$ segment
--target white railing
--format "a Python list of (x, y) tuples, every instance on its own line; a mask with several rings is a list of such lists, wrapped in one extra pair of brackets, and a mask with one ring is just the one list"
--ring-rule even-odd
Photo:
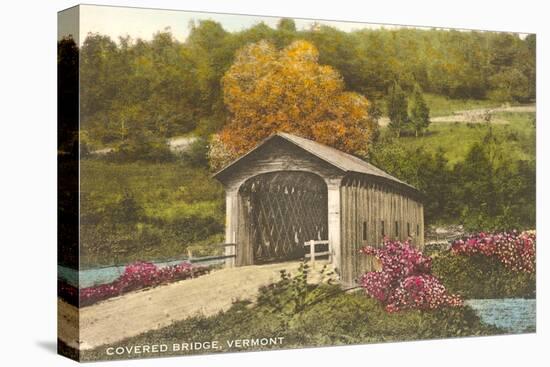
[[(328, 240), (310, 240), (312, 241), (308, 241), (304, 242), (304, 247), (309, 246), (309, 253), (305, 253), (305, 260), (309, 259), (311, 263), (312, 267), (314, 267), (316, 257), (324, 256), (328, 255), (329, 259), (330, 262), (332, 254), (331, 250), (330, 245)], [(327, 251), (320, 252), (316, 252), (316, 245), (327, 245)]]

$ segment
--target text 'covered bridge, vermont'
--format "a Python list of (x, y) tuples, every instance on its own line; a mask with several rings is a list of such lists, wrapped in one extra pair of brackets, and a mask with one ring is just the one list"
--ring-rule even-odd
[(237, 244), (226, 248), (226, 255), (235, 255), (228, 264), (238, 266), (298, 259), (305, 256), (304, 243), (313, 240), (327, 240), (332, 264), (345, 283), (353, 283), (357, 276), (365, 271), (373, 269), (373, 260), (358, 253), (359, 249), (367, 244), (375, 246), (380, 245), (384, 237), (402, 240), (411, 239), (413, 244), (422, 248), (424, 243), (424, 228), (422, 196), (416, 189), (359, 158), (319, 143), (287, 133), (278, 133), (269, 137), (252, 150), (213, 175), (224, 185), (226, 192), (226, 242)]

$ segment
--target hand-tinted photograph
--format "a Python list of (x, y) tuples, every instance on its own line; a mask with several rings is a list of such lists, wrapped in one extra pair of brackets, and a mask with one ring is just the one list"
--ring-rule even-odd
[(58, 12), (58, 352), (77, 361), (92, 361), (299, 348), (526, 333), (536, 332), (536, 34), (228, 14), (105, 6), (81, 5)]

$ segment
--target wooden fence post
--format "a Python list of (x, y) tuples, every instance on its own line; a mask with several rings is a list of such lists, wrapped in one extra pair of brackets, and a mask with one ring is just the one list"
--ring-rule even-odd
[(310, 242), (309, 240), (310, 246), (310, 258), (312, 269), (316, 268), (315, 267), (315, 242), (316, 241), (312, 240)]
[(187, 248), (188, 261), (191, 266), (190, 270), (191, 272), (191, 277), (194, 278), (194, 270), (192, 264), (192, 253), (191, 249)]

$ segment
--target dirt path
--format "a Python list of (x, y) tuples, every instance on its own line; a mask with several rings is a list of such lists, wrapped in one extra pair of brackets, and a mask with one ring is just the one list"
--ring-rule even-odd
[[(181, 152), (188, 151), (192, 145), (198, 138), (194, 136), (181, 136), (179, 137), (175, 137), (167, 139), (167, 143), (170, 149), (174, 152)], [(110, 147), (105, 148), (96, 150), (91, 152), (92, 154), (99, 155), (105, 155), (114, 151), (114, 148)]]
[(171, 150), (175, 152), (180, 152), (189, 150), (191, 146), (194, 142), (198, 140), (198, 138), (194, 136), (186, 136), (182, 137), (168, 138), (168, 144)]
[[(75, 348), (79, 343), (82, 350), (92, 349), (101, 345), (115, 343), (123, 339), (137, 335), (153, 329), (161, 328), (195, 315), (212, 315), (229, 308), (236, 299), (254, 299), (260, 286), (278, 281), (281, 270), (296, 271), (300, 263), (296, 262), (283, 263), (223, 269), (195, 279), (186, 280), (148, 290), (132, 293), (80, 309), (80, 341), (76, 329), (67, 328), (59, 331), (60, 340)], [(78, 313), (75, 307), (59, 300), (58, 305), (60, 313), (59, 317), (77, 322)], [(318, 262), (315, 269), (319, 269), (323, 266)]]
[[(477, 123), (488, 122), (484, 119), (488, 114), (491, 115), (498, 112), (536, 112), (536, 108), (535, 105), (525, 105), (521, 106), (506, 106), (491, 108), (483, 108), (467, 110), (463, 110), (455, 111), (452, 115), (434, 117), (430, 119), (432, 123), (463, 122), (464, 123)], [(498, 119), (491, 116), (490, 123), (495, 124), (506, 124), (509, 122), (503, 119)], [(379, 119), (379, 126), (387, 126), (389, 123), (389, 118), (383, 117)]]

